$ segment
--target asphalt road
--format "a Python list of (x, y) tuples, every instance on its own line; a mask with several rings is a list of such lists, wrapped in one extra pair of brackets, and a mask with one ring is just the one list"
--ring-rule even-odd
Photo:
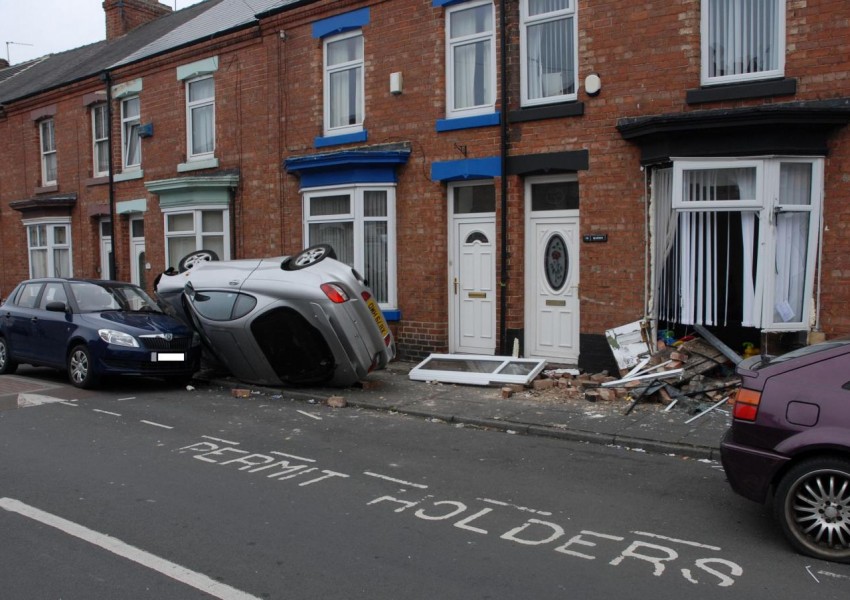
[[(133, 383), (98, 392), (77, 391), (40, 372), (38, 379), (0, 377), (0, 393), (7, 392), (0, 416), (0, 593), (3, 600), (36, 599), (346, 599), (751, 598), (847, 598), (850, 593), (850, 567), (808, 559), (789, 549), (766, 509), (731, 494), (718, 463), (452, 426), (404, 416), (349, 408), (337, 409), (287, 399), (285, 394), (233, 398), (227, 389), (175, 390), (156, 383)], [(53, 387), (22, 397), (34, 406), (11, 409), (7, 390), (46, 381)]]

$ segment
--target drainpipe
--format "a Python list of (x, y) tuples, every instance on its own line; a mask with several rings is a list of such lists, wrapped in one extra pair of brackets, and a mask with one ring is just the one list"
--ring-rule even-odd
[(106, 84), (106, 105), (108, 129), (107, 130), (108, 135), (107, 139), (108, 145), (108, 190), (111, 238), (111, 244), (109, 260), (109, 279), (114, 280), (117, 278), (116, 271), (115, 257), (116, 237), (117, 226), (115, 218), (115, 206), (113, 156), (112, 115), (112, 106), (111, 77), (109, 71), (104, 71), (101, 75), (101, 80)]
[(500, 0), (500, 69), (501, 109), (502, 113), (500, 121), (501, 128), (500, 151), (501, 209), (501, 242), (500, 311), (499, 336), (502, 356), (508, 354), (508, 342), (506, 338), (507, 289), (508, 277), (508, 242), (507, 195), (508, 191), (507, 168), (508, 130), (507, 52), (506, 0)]

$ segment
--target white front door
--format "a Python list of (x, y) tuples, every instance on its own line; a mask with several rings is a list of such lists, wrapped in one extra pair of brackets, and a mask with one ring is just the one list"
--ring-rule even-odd
[(553, 362), (576, 364), (579, 357), (580, 309), (579, 286), (579, 244), (578, 187), (574, 179), (542, 179), (526, 182), (526, 237), (527, 241), (525, 269), (525, 356), (543, 358)]
[(497, 287), (496, 283), (495, 190), (492, 183), (487, 183), (458, 186), (450, 189), (451, 211), (451, 249), (449, 271), (450, 325), (450, 351), (454, 353), (495, 354), (497, 333), (496, 326)]
[(110, 279), (111, 275), (112, 247), (112, 227), (111, 220), (107, 219), (101, 219), (99, 228), (100, 246), (100, 279)]
[(145, 253), (144, 222), (143, 218), (139, 217), (130, 218), (130, 254), (131, 276), (131, 282), (143, 288), (146, 288), (146, 260)]

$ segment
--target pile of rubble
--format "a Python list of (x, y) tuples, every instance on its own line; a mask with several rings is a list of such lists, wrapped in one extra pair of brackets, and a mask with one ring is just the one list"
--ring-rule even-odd
[[(531, 385), (535, 391), (555, 390), (559, 397), (568, 400), (583, 400), (593, 402), (626, 401), (625, 414), (629, 413), (639, 403), (657, 403), (663, 405), (669, 410), (676, 406), (692, 412), (701, 412), (726, 403), (740, 385), (740, 378), (735, 374), (734, 363), (727, 355), (703, 338), (689, 337), (670, 347), (661, 346), (655, 353), (640, 359), (631, 370), (621, 372), (619, 377), (615, 377), (606, 372), (590, 374), (571, 369), (558, 369), (545, 371)], [(504, 388), (503, 395), (511, 392), (510, 388)]]

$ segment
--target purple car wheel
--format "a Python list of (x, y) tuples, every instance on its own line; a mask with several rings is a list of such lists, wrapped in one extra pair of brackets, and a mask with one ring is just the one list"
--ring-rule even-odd
[(775, 497), (775, 511), (784, 532), (794, 547), (800, 552), (823, 560), (850, 563), (850, 461), (839, 458), (820, 458), (803, 462), (790, 469), (780, 482)]

